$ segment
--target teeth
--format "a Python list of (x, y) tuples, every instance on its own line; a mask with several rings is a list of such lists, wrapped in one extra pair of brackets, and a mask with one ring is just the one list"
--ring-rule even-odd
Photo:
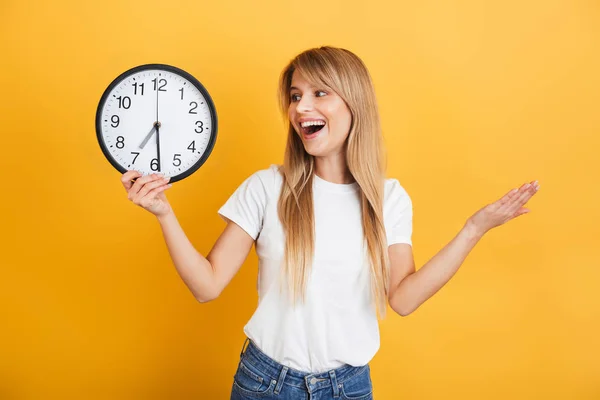
[(325, 125), (325, 122), (321, 120), (317, 121), (309, 121), (301, 123), (301, 127), (305, 127), (317, 125)]

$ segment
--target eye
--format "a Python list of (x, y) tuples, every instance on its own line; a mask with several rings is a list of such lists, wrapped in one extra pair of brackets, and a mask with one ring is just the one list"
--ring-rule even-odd
[[(315, 93), (316, 97), (324, 97), (322, 96), (327, 95), (327, 92), (321, 90), (317, 90)], [(295, 102), (299, 100), (300, 95), (298, 94), (292, 94), (290, 97), (291, 102)], [(321, 96), (319, 96), (319, 92), (320, 93), (324, 94)]]

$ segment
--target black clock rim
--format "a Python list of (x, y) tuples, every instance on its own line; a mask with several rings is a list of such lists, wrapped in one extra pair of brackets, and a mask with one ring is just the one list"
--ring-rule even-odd
[(114, 79), (104, 91), (98, 104), (96, 112), (96, 133), (99, 144), (104, 155), (113, 167), (123, 174), (129, 170), (123, 166), (113, 157), (105, 143), (102, 134), (102, 128), (101, 113), (108, 97), (113, 88), (119, 84), (128, 76), (145, 70), (158, 69), (163, 70), (177, 74), (188, 80), (191, 83), (202, 93), (207, 103), (212, 121), (212, 130), (206, 150), (198, 161), (185, 171), (172, 177), (168, 183), (173, 183), (182, 180), (194, 173), (205, 163), (212, 152), (216, 142), (218, 127), (218, 122), (216, 110), (213, 100), (208, 91), (201, 82), (188, 72), (178, 67), (172, 65), (159, 63), (152, 63), (135, 66), (122, 73)]

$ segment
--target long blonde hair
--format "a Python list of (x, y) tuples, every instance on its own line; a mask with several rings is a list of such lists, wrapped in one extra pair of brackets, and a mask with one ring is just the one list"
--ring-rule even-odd
[(295, 305), (298, 295), (305, 299), (307, 281), (312, 265), (315, 238), (312, 188), (315, 165), (314, 157), (306, 152), (302, 143), (288, 117), (288, 109), (290, 105), (290, 88), (294, 70), (314, 85), (334, 91), (344, 100), (351, 113), (352, 120), (348, 137), (345, 143), (347, 166), (359, 187), (363, 233), (370, 260), (371, 296), (378, 315), (385, 318), (389, 285), (389, 262), (383, 216), (383, 205), (385, 174), (384, 148), (376, 97), (370, 74), (361, 59), (349, 50), (327, 46), (305, 50), (288, 63), (282, 72), (279, 81), (278, 95), (280, 108), (288, 125), (288, 134), (284, 160), (281, 170), (283, 183), (278, 203), (278, 213), (285, 235), (284, 265), (282, 272)]

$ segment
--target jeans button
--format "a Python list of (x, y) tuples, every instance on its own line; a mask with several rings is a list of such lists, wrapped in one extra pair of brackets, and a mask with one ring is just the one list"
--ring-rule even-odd
[(312, 385), (315, 385), (317, 381), (318, 380), (314, 377), (313, 377), (310, 382)]

